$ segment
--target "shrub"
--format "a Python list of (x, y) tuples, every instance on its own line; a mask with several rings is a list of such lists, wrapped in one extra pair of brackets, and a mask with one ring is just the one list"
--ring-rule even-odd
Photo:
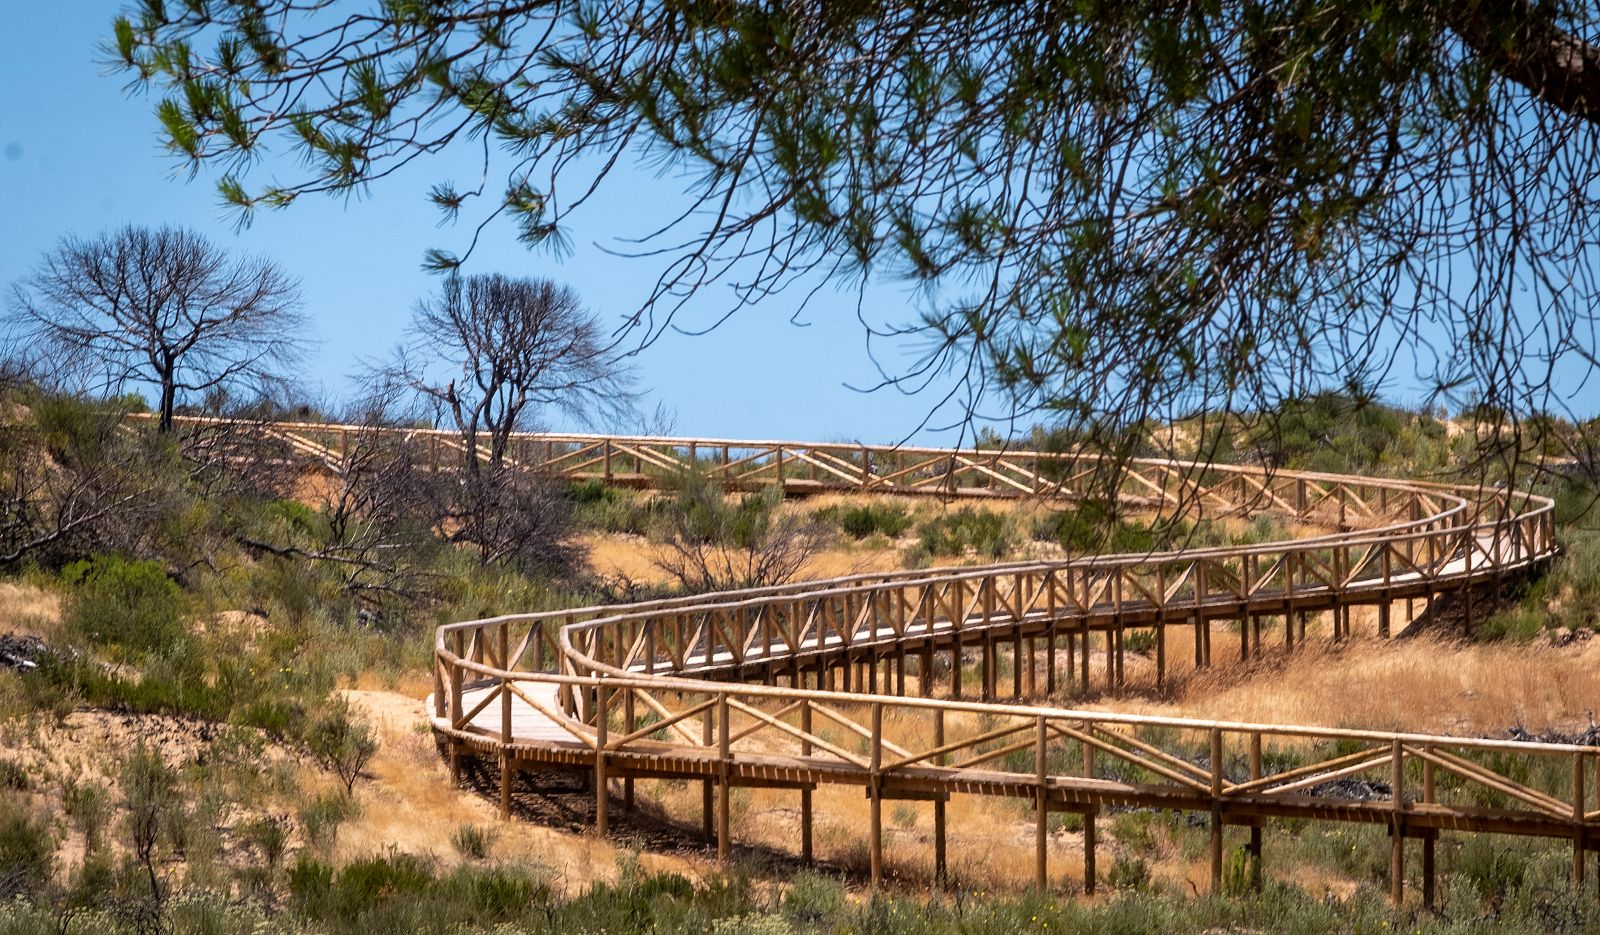
[(859, 541), (879, 532), (891, 539), (899, 536), (911, 527), (913, 521), (905, 509), (899, 506), (869, 504), (846, 509), (839, 516), (840, 527), (848, 534)]
[(236, 830), (240, 840), (258, 852), (266, 869), (271, 872), (278, 868), (286, 850), (288, 839), (287, 820), (276, 816), (266, 815), (250, 819), (240, 824)]
[(0, 789), (7, 789), (15, 791), (28, 791), (32, 786), (32, 781), (27, 770), (22, 764), (10, 759), (0, 759)]
[(1013, 541), (1005, 516), (989, 511), (966, 507), (929, 521), (918, 529), (919, 547), (928, 554), (959, 557), (971, 550), (984, 557), (1001, 558), (1013, 548)]
[(1151, 872), (1147, 861), (1140, 857), (1118, 854), (1108, 872), (1106, 880), (1108, 885), (1115, 889), (1130, 890), (1145, 890), (1151, 881)]
[(151, 561), (127, 559), (112, 555), (99, 555), (87, 560), (70, 563), (62, 572), (62, 579), (70, 588), (64, 615), (71, 632), (93, 644), (118, 647), (139, 656), (177, 647), (187, 637), (181, 618), (184, 608), (183, 594), (161, 566)]
[(91, 854), (98, 850), (104, 830), (112, 814), (112, 805), (109, 787), (96, 782), (78, 781), (75, 777), (68, 779), (62, 791), (63, 811), (73, 826), (83, 834), (85, 854)]
[(0, 900), (37, 891), (50, 879), (55, 849), (55, 839), (48, 823), (19, 802), (0, 799)]
[(352, 810), (350, 800), (335, 793), (327, 796), (318, 796), (302, 806), (299, 813), (301, 829), (308, 846), (325, 852), (331, 850), (336, 841), (340, 825), (351, 816)]
[(460, 856), (475, 860), (481, 860), (486, 858), (497, 836), (493, 829), (471, 824), (461, 824), (453, 833), (451, 839), (454, 848)]
[(305, 742), (308, 750), (323, 766), (335, 774), (344, 784), (347, 795), (353, 792), (353, 786), (378, 749), (378, 743), (369, 725), (354, 712), (348, 700), (341, 695), (334, 694), (326, 702), (328, 709), (306, 731)]

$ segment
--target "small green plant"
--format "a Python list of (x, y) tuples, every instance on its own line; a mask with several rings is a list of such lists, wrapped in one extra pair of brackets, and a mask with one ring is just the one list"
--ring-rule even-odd
[(299, 822), (307, 845), (323, 853), (330, 852), (336, 842), (339, 828), (351, 815), (353, 810), (350, 798), (335, 794), (315, 797), (301, 807), (299, 814)]
[(904, 830), (909, 830), (915, 826), (917, 816), (916, 809), (908, 803), (899, 803), (894, 807), (891, 818), (895, 827)]
[(112, 814), (112, 804), (110, 792), (106, 784), (90, 781), (81, 781), (74, 777), (67, 780), (62, 791), (62, 804), (64, 813), (75, 828), (84, 836), (84, 855), (90, 855), (99, 850), (105, 828)]
[(0, 789), (6, 789), (16, 791), (28, 791), (32, 786), (32, 780), (27, 769), (21, 763), (8, 758), (0, 760)]
[(288, 841), (288, 821), (278, 816), (264, 815), (242, 822), (237, 829), (239, 839), (254, 850), (260, 857), (265, 870), (270, 874), (276, 872), (285, 854)]
[(1114, 889), (1127, 890), (1143, 890), (1148, 888), (1151, 878), (1151, 872), (1147, 861), (1141, 857), (1118, 853), (1106, 877), (1107, 884)]
[(347, 795), (352, 794), (354, 785), (378, 749), (378, 743), (369, 724), (356, 713), (344, 695), (334, 694), (325, 702), (327, 709), (307, 730), (305, 740), (307, 749), (326, 768), (335, 774), (344, 785)]
[(1138, 654), (1146, 654), (1152, 651), (1156, 645), (1156, 636), (1154, 631), (1149, 629), (1128, 630), (1124, 635), (1123, 641), (1126, 651)]
[(120, 782), (124, 798), (128, 843), (138, 864), (145, 872), (152, 901), (159, 906), (163, 897), (155, 856), (156, 845), (177, 810), (181, 809), (177, 775), (165, 762), (159, 753), (141, 742), (132, 750), (122, 766)]
[(471, 824), (461, 824), (452, 834), (451, 841), (454, 848), (460, 856), (473, 860), (482, 860), (487, 858), (497, 836), (493, 829)]
[(1256, 858), (1247, 848), (1240, 847), (1233, 850), (1224, 862), (1222, 883), (1224, 893), (1233, 896), (1241, 896), (1249, 892), (1252, 888)]
[(55, 838), (46, 819), (35, 815), (21, 802), (0, 798), (0, 900), (31, 893), (41, 888), (49, 881), (54, 861)]

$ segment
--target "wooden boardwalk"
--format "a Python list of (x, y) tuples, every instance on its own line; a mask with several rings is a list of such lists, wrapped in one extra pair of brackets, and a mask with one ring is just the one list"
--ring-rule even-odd
[[(1186, 630), (1196, 668), (1211, 665), (1220, 639), (1248, 658), (1273, 639), (1290, 651), (1306, 638), (1307, 617), (1321, 615), (1339, 640), (1354, 632), (1353, 607), (1371, 608), (1379, 637), (1397, 629), (1390, 617), (1450, 609), (1470, 622), (1509, 585), (1540, 570), (1557, 552), (1549, 499), (1514, 491), (1363, 477), (1137, 459), (1114, 474), (1088, 455), (790, 442), (530, 434), (513, 440), (509, 463), (562, 477), (644, 487), (669, 484), (690, 469), (735, 490), (780, 484), (786, 493), (844, 491), (1076, 501), (1110, 475), (1126, 508), (1245, 518), (1267, 513), (1314, 535), (1258, 545), (861, 575), (738, 592), (467, 621), (437, 628), (430, 703), (436, 735), (456, 765), (466, 755), (498, 764), (504, 811), (518, 772), (566, 768), (593, 776), (597, 830), (606, 833), (613, 794), (631, 800), (635, 779), (664, 778), (702, 783), (705, 830), (725, 856), (732, 844), (729, 797), (736, 786), (792, 788), (800, 802), (800, 856), (812, 857), (813, 791), (824, 784), (864, 788), (872, 882), (883, 878), (883, 801), (925, 801), (933, 810), (935, 875), (946, 869), (945, 806), (951, 794), (1003, 796), (1031, 802), (1036, 820), (1035, 884), (1049, 886), (1048, 817), (1055, 810), (1083, 816), (1085, 890), (1096, 887), (1096, 820), (1109, 807), (1185, 810), (1206, 817), (1213, 885), (1221, 885), (1225, 826), (1246, 826), (1259, 874), (1263, 825), (1277, 819), (1384, 825), (1391, 834), (1391, 896), (1404, 899), (1407, 842), (1420, 845), (1422, 901), (1432, 904), (1436, 838), (1454, 832), (1530, 835), (1571, 842), (1573, 880), (1583, 882), (1587, 854), (1600, 848), (1600, 776), (1594, 748), (1285, 724), (1254, 724), (1081, 711), (1041, 703), (1065, 690), (1122, 689), (1130, 635), (1151, 646), (1157, 685), (1167, 676), (1170, 630)], [(377, 442), (421, 446), (423, 464), (449, 471), (467, 452), (451, 433), (272, 423), (251, 428), (295, 457), (338, 471), (354, 449)], [(1354, 796), (1340, 780), (1363, 778), (1379, 794)]]

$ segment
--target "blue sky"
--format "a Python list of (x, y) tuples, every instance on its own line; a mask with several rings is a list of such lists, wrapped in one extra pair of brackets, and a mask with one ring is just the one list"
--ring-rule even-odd
[[(91, 235), (124, 224), (186, 224), (230, 249), (270, 256), (301, 281), (317, 344), (305, 362), (306, 396), (340, 395), (360, 356), (383, 357), (401, 335), (414, 300), (437, 283), (419, 264), (428, 247), (459, 247), (466, 232), (437, 227), (438, 215), (423, 195), (449, 171), (435, 162), (391, 179), (353, 200), (309, 198), (280, 213), (262, 213), (250, 228), (237, 232), (216, 201), (214, 176), (189, 177), (161, 148), (151, 98), (127, 93), (123, 75), (108, 73), (96, 48), (122, 3), (117, 0), (15, 4), (0, 35), (0, 218), (0, 284), (8, 291), (63, 234)], [(659, 402), (676, 413), (675, 430), (682, 435), (889, 442), (911, 435), (938, 399), (934, 393), (908, 397), (892, 389), (864, 394), (848, 387), (873, 385), (878, 379), (856, 316), (857, 290), (826, 286), (802, 314), (807, 326), (791, 324), (795, 301), (744, 310), (707, 336), (668, 335), (638, 356), (636, 363), (647, 414)], [(643, 233), (641, 217), (672, 204), (684, 187), (682, 181), (634, 168), (613, 179), (602, 200), (586, 210), (565, 259), (526, 251), (507, 232), (487, 236), (471, 269), (548, 277), (570, 284), (603, 319), (616, 320), (637, 307), (659, 271), (651, 260), (612, 257), (595, 242), (617, 248), (617, 237)], [(910, 291), (894, 285), (872, 289), (866, 301), (879, 321), (912, 318)], [(705, 320), (722, 309), (714, 292), (695, 302), (687, 321)], [(940, 436), (923, 431), (917, 438), (935, 442)], [(901, 364), (890, 347), (886, 365)], [(577, 428), (555, 418), (553, 428)]]

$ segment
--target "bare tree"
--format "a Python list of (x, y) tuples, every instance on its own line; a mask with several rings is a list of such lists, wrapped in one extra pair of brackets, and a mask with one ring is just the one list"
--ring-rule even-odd
[(493, 470), (503, 466), (512, 433), (530, 428), (530, 419), (545, 408), (556, 407), (586, 420), (596, 415), (618, 417), (631, 406), (631, 373), (610, 351), (597, 322), (570, 288), (543, 279), (515, 279), (498, 274), (447, 278), (439, 294), (418, 302), (407, 342), (392, 365), (376, 374), (380, 380), (409, 387), (463, 434), (463, 470), (476, 477), (483, 461)]
[(131, 382), (146, 382), (157, 387), (161, 431), (170, 431), (174, 409), (182, 397), (237, 385), (269, 383), (295, 361), (304, 344), (298, 284), (269, 260), (249, 257), (235, 259), (194, 231), (167, 226), (156, 229), (127, 226), (91, 239), (65, 238), (42, 258), (34, 273), (15, 289), (10, 318), (12, 347), (44, 377), (117, 391)]

